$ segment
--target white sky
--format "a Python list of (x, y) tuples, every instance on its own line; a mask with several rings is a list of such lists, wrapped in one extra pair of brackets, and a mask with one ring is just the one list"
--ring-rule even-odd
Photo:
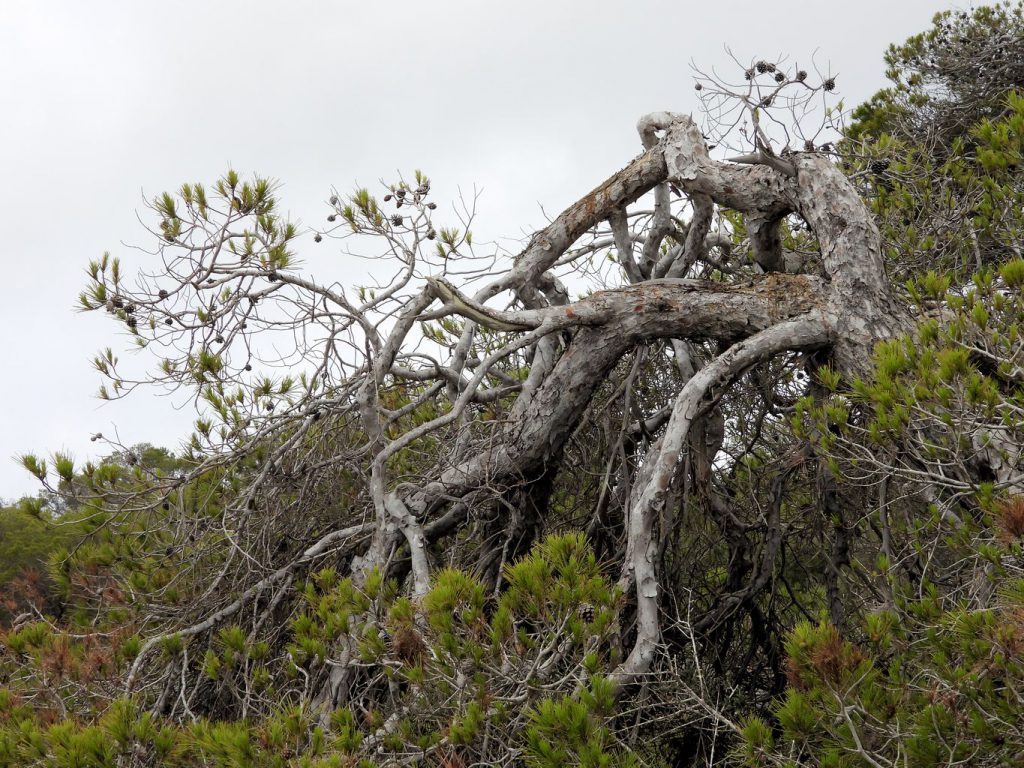
[[(0, 252), (4, 289), (0, 294), (0, 324), (5, 370), (0, 379), (0, 499), (36, 492), (37, 484), (12, 458), (19, 453), (70, 450), (79, 460), (90, 456), (89, 434), (118, 432), (124, 443), (150, 442), (175, 448), (188, 433), (194, 415), (147, 391), (110, 405), (95, 398), (100, 378), (88, 361), (101, 346), (127, 351), (128, 339), (103, 312), (80, 315), (73, 311), (88, 260), (107, 250), (122, 257), (128, 275), (141, 257), (124, 244), (152, 245), (137, 218), (144, 199), (188, 181), (212, 182), (230, 166), (281, 180), (281, 207), (308, 224), (321, 224), (332, 184), (344, 191), (420, 167), (431, 176), (438, 204), (475, 185), (483, 189), (474, 241), (519, 236), (543, 223), (540, 204), (552, 215), (626, 163), (639, 149), (635, 121), (649, 110), (695, 111), (691, 65), (728, 67), (726, 44), (740, 59), (780, 57), (830, 68), (848, 105), (857, 104), (883, 85), (884, 47), (928, 27), (933, 13), (949, 5), (936, 0), (666, 1), (547, 0), (500, 3), (435, 0), (364, 2), (181, 0), (174, 2), (0, 0)], [(361, 267), (329, 240), (317, 247), (306, 236), (297, 249), (316, 277), (335, 280)]]

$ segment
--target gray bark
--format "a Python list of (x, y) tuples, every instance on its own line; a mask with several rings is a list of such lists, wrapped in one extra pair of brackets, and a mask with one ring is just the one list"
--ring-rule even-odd
[[(620, 686), (639, 678), (650, 667), (659, 639), (656, 526), (661, 506), (679, 466), (692, 424), (737, 376), (754, 364), (782, 351), (828, 347), (838, 369), (849, 377), (868, 371), (873, 344), (907, 328), (908, 316), (890, 294), (883, 265), (878, 231), (855, 189), (826, 158), (813, 154), (799, 154), (779, 164), (744, 157), (739, 165), (712, 161), (696, 124), (686, 115), (658, 113), (643, 117), (638, 126), (647, 152), (568, 210), (532, 241), (511, 272), (470, 299), (448, 300), (448, 308), (498, 328), (522, 328), (545, 334), (568, 328), (578, 329), (572, 343), (539, 385), (535, 380), (515, 408), (515, 417), (491, 451), (449, 469), (408, 499), (417, 515), (430, 515), (445, 499), (458, 498), (487, 483), (503, 483), (530, 476), (556, 458), (605, 375), (627, 350), (649, 339), (718, 339), (732, 345), (684, 384), (651, 464), (637, 479), (630, 502), (627, 552), (621, 584), (634, 590), (637, 606), (637, 641), (615, 676)], [(674, 279), (640, 281), (637, 273), (652, 265), (656, 249), (645, 248), (646, 261), (636, 266), (622, 208), (643, 191), (671, 181), (695, 201), (694, 240), (702, 245), (706, 237), (709, 201), (744, 213), (750, 229), (754, 256), (767, 274), (750, 282), (729, 286)], [(482, 303), (501, 290), (534, 280), (550, 267), (581, 232), (605, 218), (610, 221), (622, 265), (631, 286), (599, 293), (570, 305), (507, 312), (485, 309)], [(793, 212), (803, 218), (820, 243), (825, 279), (775, 273), (783, 267), (777, 224)], [(659, 191), (655, 216), (664, 218), (664, 194)], [(692, 258), (690, 242), (677, 259)]]

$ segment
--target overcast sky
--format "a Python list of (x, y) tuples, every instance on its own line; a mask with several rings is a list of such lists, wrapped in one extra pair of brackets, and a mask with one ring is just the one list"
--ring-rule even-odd
[[(332, 184), (343, 191), (420, 167), (431, 176), (439, 203), (462, 189), (483, 188), (474, 240), (518, 237), (543, 223), (543, 209), (553, 214), (627, 162), (639, 150), (635, 120), (650, 110), (694, 111), (697, 107), (690, 65), (728, 67), (727, 45), (740, 59), (780, 57), (831, 69), (848, 104), (856, 104), (884, 85), (882, 54), (887, 44), (924, 29), (946, 4), (932, 0), (789, 1), (688, 0), (464, 2), (460, 0), (292, 2), (206, 0), (185, 2), (0, 0), (0, 243), (4, 283), (0, 311), (5, 369), (0, 377), (0, 499), (36, 492), (37, 484), (12, 458), (18, 453), (70, 450), (79, 460), (90, 456), (90, 434), (117, 430), (124, 443), (150, 442), (174, 447), (188, 433), (194, 414), (146, 391), (120, 403), (102, 404), (94, 395), (101, 380), (88, 361), (101, 346), (126, 351), (128, 339), (104, 313), (78, 314), (73, 311), (88, 260), (108, 249), (130, 268), (141, 259), (127, 246), (152, 243), (138, 221), (144, 199), (188, 181), (212, 182), (229, 167), (280, 179), (283, 208), (308, 225), (321, 223)], [(297, 248), (315, 276), (342, 280), (358, 266), (327, 241), (316, 250), (309, 236)]]

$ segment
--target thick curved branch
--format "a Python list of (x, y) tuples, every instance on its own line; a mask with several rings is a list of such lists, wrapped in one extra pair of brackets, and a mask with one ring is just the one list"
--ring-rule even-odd
[(407, 507), (395, 493), (389, 493), (385, 499), (385, 506), (395, 524), (405, 537), (409, 546), (412, 572), (413, 576), (413, 587), (412, 596), (416, 599), (422, 598), (429, 590), (430, 581), (429, 568), (425, 548), (426, 541), (423, 530), (418, 520), (412, 515)]
[[(666, 178), (667, 169), (663, 152), (658, 147), (645, 152), (564, 211), (550, 224), (532, 237), (528, 245), (516, 259), (511, 270), (476, 293), (473, 298), (475, 304), (481, 304), (504, 291), (537, 282), (584, 233), (640, 197)], [(458, 347), (466, 347), (475, 329), (474, 323), (467, 323)]]
[(762, 165), (748, 166), (725, 163), (712, 160), (698, 126), (688, 114), (661, 112), (649, 115), (644, 118), (655, 130), (665, 131), (664, 136), (659, 146), (663, 152), (669, 178), (688, 194), (705, 194), (720, 205), (746, 213), (760, 211), (767, 215), (780, 216), (794, 210), (793, 199), (797, 181)]
[[(596, 390), (619, 359), (636, 344), (652, 339), (715, 338), (729, 341), (748, 336), (790, 318), (825, 309), (820, 297), (824, 285), (816, 278), (800, 275), (771, 275), (749, 284), (727, 286), (699, 281), (650, 281), (618, 290), (601, 292), (570, 306), (547, 309), (534, 320), (547, 322), (544, 331), (565, 327), (582, 326), (540, 387), (488, 450), (444, 471), (439, 477), (405, 499), (411, 511), (421, 520), (435, 507), (484, 486), (519, 482), (559, 455), (568, 436), (573, 432)], [(523, 318), (526, 312), (510, 314)]]
[[(771, 224), (791, 212), (799, 213), (814, 234), (820, 246), (825, 274), (829, 282), (830, 319), (838, 331), (834, 357), (839, 368), (846, 374), (859, 375), (866, 371), (875, 342), (907, 330), (910, 319), (905, 308), (893, 299), (885, 272), (878, 229), (854, 186), (828, 158), (816, 153), (798, 153), (785, 160), (796, 169), (793, 176), (763, 164), (749, 165), (713, 162), (697, 125), (689, 115), (662, 112), (649, 115), (642, 120), (651, 130), (665, 131), (661, 143), (669, 179), (689, 194), (706, 194), (717, 203)], [(775, 252), (770, 227), (764, 235), (763, 254)]]
[(432, 314), (430, 318), (442, 316), (446, 314), (455, 313), (493, 330), (504, 331), (514, 331), (529, 330), (536, 326), (526, 322), (518, 322), (503, 319), (502, 313), (497, 312), (474, 300), (464, 296), (450, 283), (442, 278), (434, 277), (428, 277), (427, 282), (434, 294), (446, 304), (440, 312)]
[(629, 283), (638, 283), (644, 279), (634, 257), (633, 239), (630, 233), (625, 208), (614, 210), (607, 220), (612, 233), (614, 245), (617, 253), (617, 260), (622, 267)]
[(482, 323), (484, 318), (494, 328), (525, 330), (542, 329), (548, 333), (575, 327), (620, 324), (626, 329), (655, 315), (671, 315), (675, 313), (694, 313), (686, 319), (679, 318), (687, 327), (687, 332), (679, 337), (732, 338), (725, 329), (746, 317), (751, 325), (762, 327), (773, 318), (790, 317), (815, 307), (822, 307), (827, 285), (816, 277), (803, 275), (775, 275), (749, 283), (726, 284), (701, 280), (669, 279), (651, 280), (617, 289), (597, 292), (572, 304), (515, 311), (490, 310), (465, 297), (448, 283), (444, 292), (451, 297), (443, 311), (429, 314), (430, 318), (456, 313)]
[(697, 260), (705, 257), (707, 235), (710, 228), (714, 211), (713, 201), (709, 196), (701, 194), (695, 194), (691, 196), (693, 211), (681, 253), (674, 260), (669, 266), (665, 273), (665, 277), (672, 278), (683, 278)]
[[(643, 245), (642, 256), (640, 268), (645, 277), (660, 276), (655, 272), (662, 241), (674, 230), (670, 212), (670, 191), (668, 181), (664, 181), (655, 187), (654, 211), (648, 235)], [(656, 136), (642, 120), (638, 125), (644, 150), (649, 150), (656, 146), (657, 142)]]
[(784, 266), (782, 245), (779, 229), (780, 222), (782, 217), (777, 216), (773, 217), (755, 213), (746, 217), (746, 225), (750, 240), (751, 248), (751, 255), (755, 263), (759, 265), (763, 271), (768, 272), (782, 271)]
[(660, 631), (656, 566), (658, 539), (655, 525), (682, 456), (691, 424), (716, 401), (721, 394), (713, 391), (729, 384), (751, 366), (783, 351), (818, 348), (834, 340), (828, 322), (821, 312), (814, 312), (773, 326), (735, 344), (695, 374), (683, 387), (676, 399), (670, 419), (650, 468), (645, 470), (646, 482), (636, 486), (629, 513), (627, 554), (620, 586), (635, 588), (637, 604), (637, 637), (631, 653), (612, 675), (618, 688), (630, 683), (649, 668), (660, 640)]
[(549, 269), (568, 248), (589, 229), (640, 197), (665, 179), (667, 171), (664, 154), (658, 146), (645, 152), (560, 214), (554, 221), (535, 235), (525, 249), (516, 259), (515, 265), (508, 273), (479, 291), (473, 298), (478, 302), (483, 302), (505, 290), (533, 282)]

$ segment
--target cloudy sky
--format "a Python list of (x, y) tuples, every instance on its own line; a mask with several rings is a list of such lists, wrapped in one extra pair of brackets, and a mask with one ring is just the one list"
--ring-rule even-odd
[[(321, 222), (332, 185), (343, 191), (419, 167), (431, 175), (437, 201), (455, 197), (458, 190), (483, 189), (474, 240), (516, 238), (543, 223), (543, 210), (555, 213), (629, 160), (639, 149), (634, 122), (653, 110), (694, 111), (697, 107), (690, 64), (728, 69), (727, 45), (740, 59), (781, 57), (831, 70), (848, 105), (859, 102), (883, 85), (884, 47), (928, 26), (933, 13), (948, 6), (935, 0), (661, 1), (552, 0), (497, 3), (457, 0), (211, 1), (0, 0), (0, 226), (4, 283), (0, 311), (5, 369), (0, 377), (0, 499), (36, 491), (34, 481), (12, 458), (18, 453), (69, 450), (79, 459), (89, 457), (92, 432), (116, 433), (128, 444), (146, 441), (173, 447), (188, 432), (193, 413), (173, 400), (142, 391), (123, 403), (103, 404), (94, 397), (100, 381), (88, 359), (101, 346), (126, 351), (128, 340), (104, 313), (76, 314), (73, 309), (88, 260), (108, 250), (130, 266), (146, 259), (131, 247), (152, 244), (140, 221), (144, 199), (188, 181), (211, 182), (230, 167), (280, 179), (283, 208), (309, 226)], [(315, 276), (343, 280), (360, 266), (326, 241), (317, 251), (307, 236), (298, 250)]]

